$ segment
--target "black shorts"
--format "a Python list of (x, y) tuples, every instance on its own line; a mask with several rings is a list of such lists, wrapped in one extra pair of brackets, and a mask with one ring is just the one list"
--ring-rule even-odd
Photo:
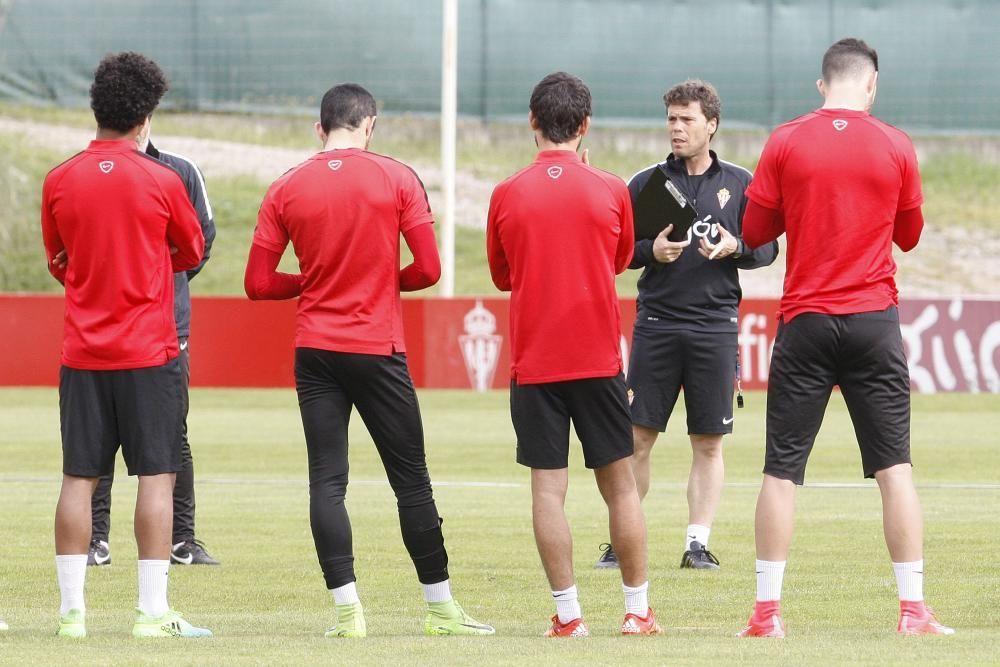
[(803, 484), (807, 460), (822, 422), (832, 389), (839, 384), (852, 420), (861, 453), (864, 476), (870, 478), (878, 471), (899, 464), (910, 463), (910, 391), (908, 370), (902, 342), (897, 309), (893, 306), (884, 311), (847, 315), (801, 314), (788, 323), (779, 322), (770, 368), (767, 401), (767, 435), (764, 474)]
[(733, 398), (737, 361), (737, 335), (733, 333), (702, 332), (682, 330), (651, 330), (635, 328), (627, 378), (633, 424), (664, 432), (682, 387), (684, 388), (688, 434), (727, 434), (733, 431)]
[(83, 477), (97, 477), (112, 472), (117, 451), (120, 445), (129, 475), (152, 475), (177, 472), (181, 466), (181, 431), (184, 414), (184, 380), (179, 359), (175, 359), (162, 366), (138, 369), (101, 371), (73, 369), (63, 366), (60, 371), (60, 410), (63, 451), (63, 473)]
[(517, 436), (517, 462), (533, 469), (562, 469), (568, 467), (570, 420), (582, 445), (586, 468), (600, 468), (633, 454), (633, 441), (623, 374), (609, 378), (593, 378), (561, 382), (519, 385), (512, 380), (510, 397), (512, 422)]

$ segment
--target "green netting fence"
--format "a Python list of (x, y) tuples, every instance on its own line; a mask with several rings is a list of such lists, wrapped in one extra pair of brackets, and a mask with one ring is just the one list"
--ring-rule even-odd
[[(768, 127), (819, 105), (814, 86), (824, 48), (841, 36), (862, 36), (879, 50), (881, 63), (878, 115), (909, 130), (1000, 132), (1000, 1), (980, 0), (459, 0), (459, 109), (461, 114), (492, 119), (524, 115), (531, 86), (547, 73), (561, 68), (581, 76), (595, 92), (595, 116), (648, 122), (662, 119), (661, 95), (667, 86), (686, 77), (702, 77), (715, 83), (723, 96), (725, 122)], [(141, 51), (159, 61), (174, 84), (166, 104), (175, 109), (258, 113), (314, 110), (323, 91), (334, 83), (352, 79), (372, 89), (386, 112), (437, 113), (440, 98), (441, 2), (435, 0), (0, 0), (0, 100), (85, 107), (92, 71), (103, 53), (128, 49)]]

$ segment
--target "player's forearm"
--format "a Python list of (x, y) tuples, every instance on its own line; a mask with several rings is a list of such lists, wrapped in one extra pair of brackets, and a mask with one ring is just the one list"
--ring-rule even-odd
[(738, 268), (744, 270), (750, 270), (765, 267), (771, 265), (777, 258), (779, 251), (779, 247), (777, 242), (773, 241), (757, 248), (753, 249), (743, 239), (744, 253), (739, 259), (734, 260)]
[(294, 298), (301, 294), (304, 283), (304, 276), (300, 274), (288, 274), (275, 271), (281, 259), (281, 254), (255, 244), (251, 248), (244, 279), (244, 286), (247, 296), (252, 300), (280, 300)]
[(648, 239), (641, 239), (634, 244), (634, 251), (631, 260), (627, 267), (631, 269), (637, 269), (647, 267), (655, 262), (653, 254), (653, 241)]
[(404, 240), (413, 255), (413, 262), (400, 271), (400, 291), (415, 291), (427, 288), (437, 283), (440, 278), (441, 270), (440, 259), (432, 226), (428, 224), (421, 224), (404, 232)]
[(756, 249), (774, 241), (784, 232), (784, 221), (781, 211), (769, 208), (757, 203), (752, 199), (748, 199), (747, 206), (742, 222), (742, 237), (745, 244), (750, 247)]
[(203, 257), (197, 266), (187, 271), (187, 277), (189, 281), (199, 274), (210, 258), (211, 254), (211, 250), (215, 237), (215, 230), (214, 221), (209, 220), (207, 224), (202, 223), (202, 229), (205, 241)]
[(917, 207), (906, 211), (898, 211), (895, 218), (893, 234), (893, 241), (903, 252), (907, 252), (916, 246), (919, 240), (924, 224), (921, 207)]

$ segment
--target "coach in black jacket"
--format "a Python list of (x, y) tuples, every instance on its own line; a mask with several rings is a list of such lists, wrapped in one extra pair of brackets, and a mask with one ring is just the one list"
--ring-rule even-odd
[[(182, 427), (182, 469), (177, 472), (173, 498), (174, 503), (171, 563), (184, 565), (201, 564), (213, 565), (218, 563), (195, 538), (195, 501), (193, 460), (187, 434), (187, 419), (188, 403), (187, 384), (190, 379), (188, 342), (190, 334), (191, 304), (189, 283), (201, 270), (209, 259), (216, 232), (212, 210), (202, 174), (194, 162), (185, 157), (157, 149), (147, 137), (144, 152), (174, 169), (184, 182), (189, 198), (199, 218), (205, 241), (205, 248), (202, 262), (194, 269), (174, 274), (174, 313), (180, 352), (179, 358), (185, 378), (184, 407), (184, 419)], [(92, 500), (92, 537), (87, 564), (93, 566), (111, 564), (109, 540), (111, 493), (114, 471), (100, 478)]]
[[(628, 373), (635, 450), (634, 466), (640, 497), (644, 497), (650, 486), (650, 453), (659, 433), (663, 432), (683, 386), (693, 456), (688, 485), (689, 524), (685, 536), (681, 568), (718, 569), (718, 560), (708, 550), (708, 539), (724, 480), (722, 436), (733, 431), (733, 390), (737, 369), (738, 306), (742, 296), (737, 269), (753, 269), (772, 264), (779, 250), (776, 242), (757, 249), (747, 248), (740, 238), (741, 221), (746, 203), (744, 193), (753, 176), (746, 169), (721, 160), (708, 148), (719, 124), (721, 102), (712, 84), (692, 79), (672, 87), (664, 96), (672, 151), (667, 160), (637, 173), (628, 184), (634, 206), (651, 175), (659, 168), (693, 204), (702, 221), (693, 225), (685, 242), (670, 242), (668, 226), (655, 240), (638, 240), (630, 268), (644, 268), (638, 283), (637, 313)], [(613, 567), (617, 564), (613, 548), (608, 546), (597, 567)]]

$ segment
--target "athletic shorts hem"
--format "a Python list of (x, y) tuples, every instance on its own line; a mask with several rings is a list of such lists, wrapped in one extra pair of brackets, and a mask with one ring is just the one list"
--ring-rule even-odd
[(632, 425), (657, 431), (659, 433), (665, 433), (667, 425), (663, 424), (663, 426), (646, 423), (633, 419), (631, 423)]
[(568, 465), (552, 465), (534, 464), (523, 459), (519, 456), (516, 460), (518, 464), (530, 469), (545, 470), (559, 470), (568, 469)]
[(912, 468), (912, 461), (909, 457), (904, 460), (900, 460), (895, 462), (888, 461), (884, 462), (879, 462), (879, 467), (874, 470), (864, 470), (864, 478), (869, 479), (874, 479), (877, 472), (902, 464), (909, 464)]
[(633, 451), (626, 454), (619, 455), (597, 463), (591, 462), (585, 462), (585, 467), (591, 470), (595, 470), (606, 466), (634, 455), (634, 448)]
[(782, 480), (792, 482), (798, 486), (802, 486), (804, 483), (804, 474), (800, 475), (796, 475), (789, 473), (786, 471), (769, 469), (766, 465), (762, 472), (763, 474)]
[(731, 435), (733, 431), (732, 428), (725, 430), (713, 430), (715, 427), (704, 429), (693, 429), (689, 427), (688, 431), (688, 435)]

